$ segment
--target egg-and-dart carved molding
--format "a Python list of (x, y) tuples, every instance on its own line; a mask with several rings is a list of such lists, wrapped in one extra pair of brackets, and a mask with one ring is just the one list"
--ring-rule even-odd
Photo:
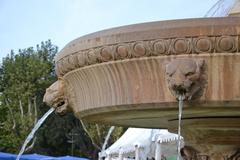
[(239, 35), (228, 35), (226, 36), (210, 36), (192, 37), (176, 38), (162, 39), (148, 40), (129, 42), (102, 46), (85, 50), (81, 50), (77, 52), (67, 55), (56, 62), (56, 72), (58, 76), (62, 76), (71, 71), (75, 69), (94, 64), (107, 62), (127, 59), (145, 57), (153, 56), (170, 55), (192, 54), (211, 53), (234, 53), (239, 52)]

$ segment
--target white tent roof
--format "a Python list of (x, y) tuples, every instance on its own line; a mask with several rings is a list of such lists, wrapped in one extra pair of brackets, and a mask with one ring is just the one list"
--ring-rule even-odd
[[(178, 135), (171, 133), (164, 129), (160, 130), (161, 129), (155, 129), (135, 128), (129, 128), (118, 140), (103, 153), (100, 154), (103, 155), (110, 155), (113, 157), (118, 156), (120, 151), (125, 157), (131, 156), (129, 157), (134, 156), (135, 148), (136, 145), (140, 148), (142, 156), (145, 157), (154, 157), (155, 149), (155, 143), (158, 142), (162, 143), (163, 153), (169, 152), (167, 154), (173, 155), (176, 154), (176, 148), (177, 150), (176, 141), (178, 139)], [(182, 136), (181, 139), (183, 139)], [(163, 143), (166, 142), (168, 143)]]
[[(164, 143), (164, 142), (168, 143), (170, 142), (177, 141), (178, 139), (178, 135), (173, 133), (168, 132), (168, 130), (159, 130), (159, 133), (157, 135), (157, 140), (153, 140), (158, 142), (160, 143)], [(181, 139), (183, 139), (182, 136)]]
[(146, 148), (150, 146), (152, 141), (152, 139), (151, 138), (155, 136), (158, 132), (158, 130), (156, 129), (152, 129), (134, 128), (129, 128), (115, 143), (106, 150), (106, 153), (109, 154), (114, 155), (118, 155), (120, 151), (124, 154), (126, 155), (126, 154), (130, 155), (132, 152), (134, 155), (135, 149), (135, 145), (136, 145), (140, 148)]

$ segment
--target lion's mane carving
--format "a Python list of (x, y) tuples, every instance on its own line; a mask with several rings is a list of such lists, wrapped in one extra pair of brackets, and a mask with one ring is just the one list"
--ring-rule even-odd
[(52, 107), (56, 108), (56, 112), (61, 115), (63, 115), (70, 110), (69, 104), (69, 100), (67, 94), (65, 81), (63, 79), (59, 79), (48, 88), (47, 87), (46, 92), (44, 96), (43, 101), (44, 102), (48, 105)]
[(179, 95), (184, 95), (187, 100), (199, 98), (202, 94), (206, 81), (206, 77), (204, 72), (205, 70), (204, 64), (205, 66), (204, 60), (201, 59), (197, 59), (186, 58), (182, 59), (176, 59), (166, 65), (166, 77), (168, 84), (168, 86), (171, 92), (177, 99)]

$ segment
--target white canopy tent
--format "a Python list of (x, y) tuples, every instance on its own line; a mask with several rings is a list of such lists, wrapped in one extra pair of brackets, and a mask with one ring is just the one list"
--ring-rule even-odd
[[(156, 129), (134, 128), (129, 128), (115, 143), (103, 152), (102, 152), (98, 155), (101, 157), (106, 157), (106, 159), (114, 159), (116, 158), (120, 160), (127, 158), (131, 158), (135, 157), (136, 160), (143, 159), (151, 158), (155, 157), (156, 160), (160, 160), (162, 156), (172, 156), (177, 154), (177, 143), (178, 135), (171, 133), (170, 134), (167, 130), (161, 129)], [(183, 145), (183, 138), (181, 136), (182, 143), (182, 147)]]

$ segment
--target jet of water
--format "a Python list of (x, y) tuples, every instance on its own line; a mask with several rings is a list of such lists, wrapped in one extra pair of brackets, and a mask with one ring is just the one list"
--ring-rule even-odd
[(182, 115), (183, 103), (184, 97), (185, 99), (184, 95), (180, 95), (178, 98), (179, 102), (179, 106), (178, 121), (178, 136), (177, 147), (177, 151), (178, 155), (177, 156), (177, 160), (181, 160), (182, 159), (181, 156), (180, 152), (181, 146), (181, 123)]
[(40, 127), (42, 124), (46, 119), (55, 109), (56, 108), (50, 108), (50, 110), (44, 114), (42, 118), (39, 119), (37, 123), (36, 123), (34, 127), (25, 140), (23, 145), (22, 146), (22, 147), (16, 159), (17, 160), (19, 160), (21, 156), (24, 152), (27, 145), (33, 138), (35, 133)]

